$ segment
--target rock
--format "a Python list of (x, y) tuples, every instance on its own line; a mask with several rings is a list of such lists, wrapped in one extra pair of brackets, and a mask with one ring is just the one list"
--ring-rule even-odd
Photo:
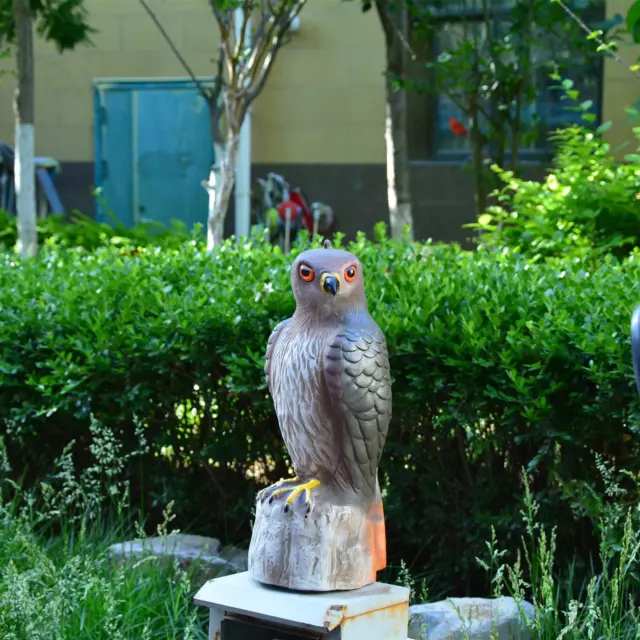
[(220, 541), (216, 539), (202, 536), (183, 534), (171, 534), (163, 537), (152, 537), (128, 541), (112, 545), (108, 550), (111, 556), (121, 561), (130, 560), (137, 560), (146, 556), (150, 556), (169, 561), (178, 560), (183, 568), (189, 568), (193, 563), (197, 564), (197, 569), (194, 573), (194, 582), (203, 583), (212, 578), (227, 574), (247, 571), (247, 551), (230, 546), (222, 547)]
[[(528, 640), (532, 637), (525, 620), (532, 620), (534, 616), (534, 606), (525, 600), (518, 604), (511, 596), (498, 599), (464, 598), (452, 598), (445, 601), (410, 606), (409, 615), (409, 637), (415, 640), (468, 640)], [(493, 630), (495, 630), (495, 635), (491, 636)]]

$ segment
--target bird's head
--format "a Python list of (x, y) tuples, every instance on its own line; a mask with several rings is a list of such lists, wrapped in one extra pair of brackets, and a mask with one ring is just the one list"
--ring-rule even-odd
[(324, 315), (332, 315), (351, 310), (366, 309), (366, 300), (361, 262), (354, 255), (346, 251), (332, 248), (307, 250), (299, 255), (293, 263), (291, 275), (292, 287), (298, 310)]

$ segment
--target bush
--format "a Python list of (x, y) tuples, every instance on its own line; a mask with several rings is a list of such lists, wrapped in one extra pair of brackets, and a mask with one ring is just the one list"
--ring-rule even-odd
[[(505, 186), (496, 193), (499, 204), (491, 207), (471, 226), (482, 232), (480, 244), (485, 247), (501, 249), (506, 247), (514, 251), (524, 253), (532, 258), (574, 255), (583, 256), (594, 251), (601, 253), (610, 251), (623, 256), (640, 243), (640, 154), (628, 154), (625, 163), (616, 162), (609, 144), (600, 135), (580, 126), (573, 126), (556, 132), (552, 139), (558, 146), (554, 166), (545, 181), (524, 181), (512, 172), (493, 167)], [(636, 134), (640, 140), (640, 128), (636, 128)]]
[[(129, 250), (139, 247), (158, 246), (169, 248), (177, 248), (190, 240), (202, 242), (202, 232), (199, 228), (190, 233), (184, 224), (175, 220), (170, 227), (154, 222), (138, 224), (132, 227), (127, 227), (114, 220), (112, 225), (101, 223), (76, 211), (70, 219), (58, 213), (38, 220), (38, 240), (40, 244), (50, 247), (65, 248), (80, 248), (91, 250), (105, 246), (116, 246)], [(0, 209), (0, 248), (11, 251), (17, 242), (16, 218), (5, 211)]]
[[(387, 241), (374, 244), (360, 238), (351, 248), (364, 261), (371, 311), (387, 336), (394, 382), (394, 416), (381, 466), (392, 563), (405, 557), (412, 571), (427, 566), (431, 594), (480, 592), (487, 585), (475, 562), (493, 525), (500, 539), (515, 547), (523, 529), (518, 523), (523, 483), (521, 468), (526, 466), (543, 522), (558, 524), (559, 564), (578, 553), (578, 570), (586, 565), (599, 540), (592, 536), (594, 515), (584, 487), (597, 489), (600, 477), (592, 452), (634, 471), (640, 464), (638, 402), (634, 389), (628, 334), (630, 313), (640, 297), (640, 253), (620, 263), (609, 256), (591, 271), (578, 259), (531, 264), (514, 255), (463, 252), (455, 248)], [(151, 445), (148, 455), (128, 461), (135, 503), (158, 517), (161, 506), (175, 498), (179, 526), (237, 543), (249, 541), (254, 493), (263, 485), (288, 474), (288, 464), (263, 374), (264, 349), (271, 329), (294, 310), (289, 281), (290, 258), (271, 246), (250, 242), (241, 247), (228, 243), (213, 257), (188, 244), (179, 251), (144, 249), (132, 258), (106, 248), (87, 254), (54, 251), (28, 262), (0, 256), (0, 435), (4, 432), (13, 464), (31, 484), (51, 472), (53, 459), (73, 440), (72, 454), (79, 468), (90, 466), (91, 416), (113, 429), (127, 453), (137, 449), (140, 428)]]

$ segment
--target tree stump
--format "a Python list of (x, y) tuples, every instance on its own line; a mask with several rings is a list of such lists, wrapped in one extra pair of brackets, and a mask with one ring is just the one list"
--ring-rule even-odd
[(359, 589), (376, 581), (376, 572), (386, 566), (386, 545), (382, 504), (379, 500), (372, 509), (356, 504), (338, 504), (322, 501), (316, 504), (306, 517), (304, 509), (293, 509), (286, 513), (280, 500), (272, 504), (266, 501), (257, 504), (256, 515), (248, 557), (249, 573), (253, 579), (261, 583), (301, 591), (327, 591)]

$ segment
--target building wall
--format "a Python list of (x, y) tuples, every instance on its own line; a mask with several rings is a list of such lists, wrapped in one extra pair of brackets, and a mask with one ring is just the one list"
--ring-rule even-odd
[[(335, 209), (340, 229), (352, 235), (357, 229), (370, 230), (376, 221), (387, 219), (384, 136), (384, 41), (375, 10), (362, 14), (359, 0), (309, 0), (301, 15), (301, 29), (280, 52), (263, 94), (257, 99), (253, 112), (252, 154), (254, 178), (275, 169), (303, 188), (309, 198), (327, 200)], [(93, 125), (92, 80), (99, 77), (183, 77), (185, 72), (137, 0), (87, 0), (91, 24), (98, 31), (93, 37), (94, 46), (59, 55), (52, 45), (36, 40), (36, 153), (55, 156), (64, 163), (58, 184), (66, 206), (92, 212), (91, 187), (93, 179)], [(411, 167), (416, 235), (443, 240), (462, 240), (467, 234), (460, 226), (474, 217), (471, 175), (454, 163), (421, 162)], [(148, 0), (196, 75), (212, 75), (217, 46), (217, 27), (206, 0)], [(637, 100), (637, 85), (620, 65), (608, 60), (605, 66), (604, 117), (617, 122), (610, 134), (614, 140), (629, 138), (623, 107)], [(0, 84), (0, 139), (13, 141), (12, 101), (15, 84), (9, 75)], [(609, 13), (624, 12), (633, 0), (609, 0)]]
[[(611, 120), (613, 125), (607, 133), (608, 138), (614, 148), (633, 139), (632, 124), (625, 109), (640, 100), (640, 86), (628, 69), (612, 58), (607, 58), (605, 62), (603, 76), (603, 121)], [(607, 17), (612, 19), (617, 13), (624, 17), (634, 0), (607, 0)], [(620, 57), (628, 67), (633, 65), (640, 56), (640, 46), (621, 46), (619, 52)], [(620, 151), (618, 155), (623, 155), (632, 151), (628, 148)]]
[[(384, 143), (382, 133), (384, 110), (382, 72), (384, 60), (381, 32), (374, 12), (362, 14), (357, 1), (329, 0), (310, 0), (302, 14), (302, 28), (280, 52), (266, 89), (256, 102), (254, 112), (253, 159), (259, 163), (276, 161), (287, 163), (310, 162), (379, 163), (384, 161)], [(82, 162), (92, 161), (92, 79), (99, 77), (173, 77), (186, 75), (183, 69), (142, 7), (136, 0), (87, 0), (91, 24), (98, 32), (92, 37), (95, 47), (82, 46), (75, 51), (59, 55), (52, 46), (38, 39), (36, 45), (36, 91), (37, 153), (57, 156), (62, 161)], [(217, 25), (206, 0), (150, 0), (150, 4), (178, 48), (197, 75), (213, 75), (217, 44)], [(11, 139), (13, 130), (12, 99), (15, 83), (8, 77), (0, 86), (0, 139)]]

